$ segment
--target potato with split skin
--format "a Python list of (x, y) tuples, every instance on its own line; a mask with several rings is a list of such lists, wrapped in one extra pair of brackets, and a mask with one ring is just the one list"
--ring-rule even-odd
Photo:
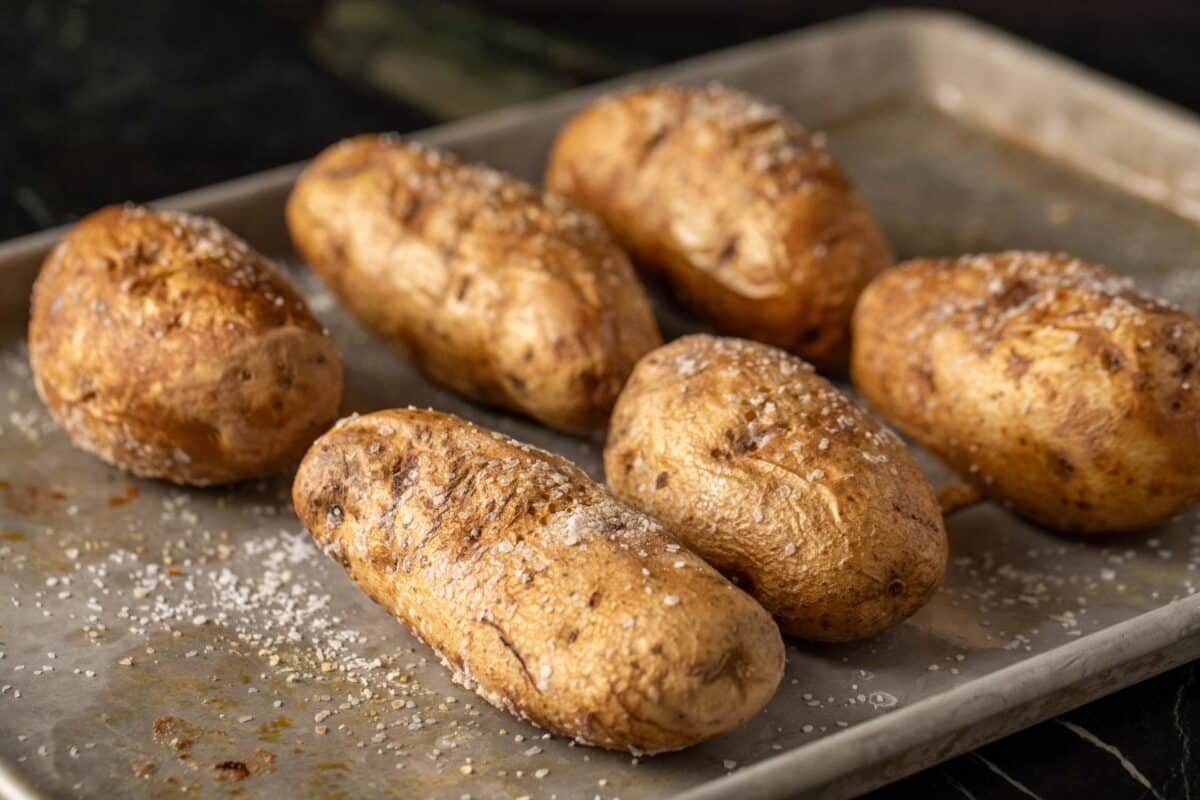
[(857, 389), (876, 411), (943, 460), (982, 493), (1051, 528), (1082, 533), (1131, 531), (1161, 523), (1200, 501), (1200, 320), (1139, 292), (1132, 283), (1106, 267), (1061, 254), (1008, 252), (951, 259), (916, 259), (877, 279), (864, 293), (855, 316), (852, 374)]
[(892, 264), (889, 246), (820, 136), (811, 134), (773, 107), (743, 93), (719, 87), (695, 88), (662, 85), (634, 89), (599, 99), (571, 120), (558, 135), (548, 166), (546, 186), (599, 215), (645, 273), (664, 278), (683, 303), (725, 333), (762, 341), (797, 353), (823, 368), (843, 369), (849, 353), (849, 324), (857, 296), (874, 275)]
[(335, 345), (286, 278), (264, 258), (219, 224), (201, 217), (128, 205), (103, 208), (78, 222), (47, 258), (34, 287), (29, 333), (30, 356), (37, 392), (76, 445), (136, 475), (192, 485), (221, 484), (269, 475), (293, 465), (336, 418), (342, 391), (342, 365)]
[(568, 461), (443, 413), (410, 409), (385, 411), (345, 420), (315, 443), (301, 465), (293, 489), (295, 510), (327, 553), (340, 562), (360, 588), (438, 652), (459, 682), (495, 705), (553, 732), (606, 748), (654, 752), (678, 749), (733, 729), (759, 711), (774, 693), (783, 673), (784, 653), (779, 631), (764, 609), (670, 536), (661, 524), (623, 504)]
[(446, 154), (390, 136), (370, 135), (347, 140), (324, 151), (303, 174), (287, 202), (287, 222), (297, 249), (354, 315), (434, 379), (475, 400), (519, 411), (563, 432), (587, 433), (604, 427), (616, 395), (638, 357), (661, 342), (650, 305), (628, 261), (598, 220), (563, 200), (486, 167), (464, 164)]
[(760, 601), (776, 618), (785, 634), (813, 641), (840, 642), (872, 636), (900, 622), (926, 603), (941, 584), (947, 561), (947, 539), (935, 494), (901, 441), (797, 357), (776, 348), (745, 340), (692, 334), (652, 352), (640, 361), (616, 404), (604, 455), (607, 480), (615, 495), (674, 529), (685, 544)]

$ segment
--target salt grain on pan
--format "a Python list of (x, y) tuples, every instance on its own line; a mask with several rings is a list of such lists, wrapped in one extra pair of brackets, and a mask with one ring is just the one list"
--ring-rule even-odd
[(663, 601), (666, 606), (671, 607), (678, 606), (680, 603), (680, 598), (675, 595), (671, 594), (664, 597)]

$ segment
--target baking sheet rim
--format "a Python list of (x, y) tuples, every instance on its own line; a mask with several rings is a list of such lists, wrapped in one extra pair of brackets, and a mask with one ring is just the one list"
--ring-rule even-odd
[[(1055, 648), (868, 721), (775, 756), (677, 795), (675, 800), (709, 800), (731, 796), (744, 800), (782, 796), (822, 787), (869, 764), (878, 763), (941, 736), (961, 730), (1030, 701), (1047, 696), (1155, 652), (1161, 652), (1200, 632), (1200, 594), (1180, 599)], [(1098, 691), (1063, 704), (1055, 713), (1072, 709), (1106, 694)], [(863, 759), (855, 740), (873, 739), (883, 744)], [(950, 716), (954, 718), (952, 727), (944, 726)], [(743, 790), (752, 787), (758, 790), (748, 794)]]

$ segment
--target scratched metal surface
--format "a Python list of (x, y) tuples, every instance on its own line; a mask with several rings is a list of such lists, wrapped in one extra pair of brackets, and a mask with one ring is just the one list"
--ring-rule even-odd
[[(838, 796), (894, 778), (1195, 655), (1200, 555), (1200, 519), (1195, 512), (1141, 536), (1088, 540), (1052, 535), (987, 504), (951, 518), (952, 558), (945, 589), (913, 619), (872, 641), (844, 646), (789, 645), (787, 675), (770, 707), (740, 730), (680, 754), (644, 759), (572, 746), (504, 715), (451, 683), (437, 661), (313, 547), (287, 504), (288, 477), (228, 489), (192, 491), (130, 478), (73, 448), (45, 413), (32, 388), (20, 330), (39, 240), (0, 264), (0, 549), (0, 756), (41, 791), (56, 796), (158, 796), (180, 789), (202, 796), (592, 797), (653, 798), (690, 790), (700, 796), (771, 797), (797, 790)], [(690, 67), (688, 80), (720, 76), (786, 104), (801, 120), (821, 125), (902, 256), (1019, 247), (1066, 249), (1129, 269), (1146, 285), (1200, 314), (1200, 228), (1193, 222), (1009, 141), (1028, 128), (975, 127), (970, 99), (946, 90), (956, 75), (912, 66), (919, 25), (958, 25), (942, 19), (880, 17), (822, 30)], [(288, 173), (181, 203), (219, 214), (256, 244), (295, 267), (298, 280), (346, 354), (348, 412), (411, 404), (447, 409), (569, 456), (600, 478), (598, 443), (559, 437), (521, 419), (476, 408), (427, 383), (347, 317), (282, 243), (278, 208)], [(433, 134), (432, 138), (536, 180), (549, 136), (572, 102)], [(999, 715), (955, 720), (946, 705), (964, 689), (998, 698)], [(1069, 686), (1038, 690), (1029, 669), (1076, 649)], [(1127, 629), (1153, 645), (1122, 662), (1112, 655)], [(667, 303), (658, 304), (665, 331), (673, 335), (694, 326)], [(965, 726), (952, 743), (913, 731), (942, 722)], [(857, 760), (835, 775), (825, 764), (834, 745)], [(906, 741), (901, 749), (877, 745), (880, 736)], [(887, 731), (887, 719), (906, 720), (901, 730)]]

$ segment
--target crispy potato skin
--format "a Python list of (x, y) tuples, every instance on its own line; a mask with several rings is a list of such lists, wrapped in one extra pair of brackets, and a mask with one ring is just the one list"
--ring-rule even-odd
[(227, 483), (274, 473), (296, 463), (314, 439), (335, 421), (342, 392), (342, 366), (336, 347), (287, 280), (269, 262), (216, 222), (202, 218), (129, 205), (103, 208), (78, 222), (48, 257), (34, 287), (29, 335), (30, 357), (38, 393), (76, 445), (136, 475), (195, 485)]
[(680, 338), (641, 359), (616, 405), (605, 451), (606, 479), (616, 495), (679, 532), (684, 543), (755, 596), (775, 616), (784, 633), (808, 640), (838, 642), (868, 637), (902, 621), (928, 601), (941, 583), (947, 563), (947, 539), (934, 492), (901, 441), (796, 357), (758, 342), (697, 335)]
[(865, 291), (855, 317), (852, 373), (855, 385), (875, 410), (934, 453), (984, 493), (1051, 528), (1080, 533), (1131, 531), (1160, 523), (1200, 501), (1200, 323), (1183, 312), (1144, 295), (1110, 269), (1062, 255), (1012, 252), (953, 259), (914, 260), (880, 277)]
[(607, 748), (654, 752), (680, 748), (734, 728), (766, 705), (781, 679), (784, 653), (778, 629), (761, 607), (669, 536), (660, 524), (621, 503), (566, 460), (480, 428), (448, 414), (410, 409), (385, 411), (344, 421), (316, 442), (302, 464), (292, 491), (296, 511), (325, 550), (341, 563), (362, 589), (438, 652), (459, 681), (495, 705), (554, 732)]
[(362, 136), (333, 146), (320, 155), (300, 179), (287, 204), (287, 222), (297, 248), (345, 304), (373, 330), (433, 378), (474, 399), (519, 411), (559, 430), (581, 434), (605, 427), (615, 397), (637, 358), (662, 342), (650, 306), (627, 258), (595, 218), (510, 177), (389, 136)]
[(571, 120), (557, 138), (548, 167), (546, 185), (600, 216), (643, 271), (666, 279), (682, 302), (726, 333), (763, 341), (795, 352), (823, 367), (843, 369), (848, 356), (849, 323), (857, 296), (874, 275), (892, 264), (889, 247), (838, 165), (818, 140), (776, 110), (746, 95), (726, 89), (653, 86), (600, 99)]

